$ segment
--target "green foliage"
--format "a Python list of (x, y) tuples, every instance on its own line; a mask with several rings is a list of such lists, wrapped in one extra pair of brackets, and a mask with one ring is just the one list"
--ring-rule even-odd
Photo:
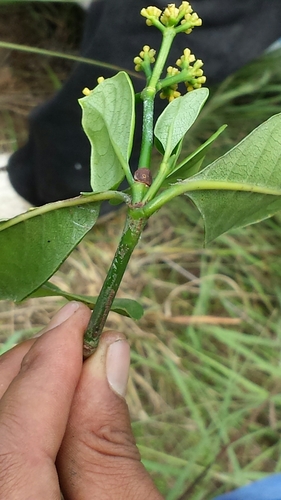
[[(187, 195), (192, 199), (199, 209), (203, 217), (205, 225), (205, 240), (207, 244), (228, 230), (258, 222), (273, 215), (281, 209), (281, 115), (277, 114), (261, 125), (230, 151), (187, 181)], [(192, 191), (188, 191), (188, 182), (194, 184)]]
[(91, 160), (91, 186), (94, 193), (117, 188), (126, 174), (128, 179), (132, 179), (132, 177), (128, 163), (131, 151), (134, 131), (135, 116), (134, 91), (129, 77), (125, 72), (120, 72), (115, 76), (104, 81), (100, 84), (87, 96), (79, 100), (83, 111), (82, 125), (88, 137), (92, 147)]
[(53, 275), (65, 259), (94, 225), (99, 215), (99, 204), (87, 204), (65, 207), (63, 203), (57, 203), (47, 205), (41, 209), (33, 210), (5, 222), (0, 223), (0, 245), (1, 249), (0, 270), (0, 298), (20, 301), (27, 297)]
[(185, 177), (189, 177), (197, 173), (200, 169), (205, 157), (213, 143), (225, 129), (227, 125), (223, 125), (206, 141), (177, 165), (167, 177), (166, 180), (165, 185), (171, 184), (177, 182), (181, 179), (184, 179)]
[[(79, 295), (64, 291), (55, 285), (49, 282), (43, 283), (43, 285), (30, 295), (27, 297), (29, 298), (59, 296), (66, 298), (68, 300), (73, 300), (82, 302), (88, 306), (89, 308), (93, 309), (97, 301), (97, 297), (90, 296), (86, 295)], [(143, 307), (139, 303), (134, 300), (126, 298), (116, 298), (113, 302), (111, 310), (121, 315), (129, 317), (135, 320), (139, 320), (143, 314)]]
[(208, 88), (201, 88), (188, 93), (184, 96), (181, 96), (169, 103), (157, 120), (154, 132), (155, 136), (161, 143), (167, 157), (170, 157), (174, 149), (195, 121), (208, 97), (209, 93)]

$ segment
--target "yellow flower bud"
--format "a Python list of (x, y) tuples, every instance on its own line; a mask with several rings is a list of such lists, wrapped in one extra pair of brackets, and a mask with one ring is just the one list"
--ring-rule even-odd
[(167, 76), (173, 76), (179, 73), (180, 72), (177, 68), (170, 66), (167, 69)]
[(202, 75), (204, 76), (200, 76), (197, 80), (199, 83), (204, 84), (206, 81), (206, 76)]
[(144, 62), (147, 66), (147, 63), (151, 64), (155, 62), (155, 57), (156, 51), (146, 44), (144, 47), (143, 45), (143, 49), (139, 54), (139, 55), (134, 58), (133, 61), (135, 64), (135, 71), (140, 71), (144, 70), (145, 72), (144, 66)]
[(153, 24), (152, 20), (154, 19), (158, 20), (162, 12), (161, 10), (154, 6), (149, 6), (149, 7), (141, 9), (140, 15), (141, 14), (143, 17), (147, 18), (146, 23), (149, 27), (150, 26)]
[(89, 96), (91, 93), (92, 92), (89, 88), (85, 87), (82, 91), (82, 92), (85, 96)]
[(160, 20), (162, 24), (168, 27), (168, 26), (172, 26), (177, 25), (179, 20), (178, 17), (180, 12), (178, 8), (175, 7), (175, 4), (168, 4), (160, 18)]
[(203, 65), (203, 61), (199, 59), (194, 63), (194, 69), (198, 69), (202, 67)]
[(179, 11), (184, 13), (184, 15), (191, 13), (193, 10), (189, 2), (187, 1), (183, 1), (181, 5), (179, 7)]

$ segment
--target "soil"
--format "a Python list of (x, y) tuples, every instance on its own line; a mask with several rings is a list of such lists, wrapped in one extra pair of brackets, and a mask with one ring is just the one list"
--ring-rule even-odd
[[(44, 101), (55, 92), (65, 80), (70, 72), (74, 63), (65, 59), (39, 55), (0, 47), (0, 152), (11, 152), (24, 143), (27, 136), (27, 118), (32, 108)], [(44, 2), (25, 2), (19, 3), (0, 4), (0, 41), (13, 43), (75, 55), (79, 54), (79, 46), (82, 34), (84, 11), (76, 4)]]

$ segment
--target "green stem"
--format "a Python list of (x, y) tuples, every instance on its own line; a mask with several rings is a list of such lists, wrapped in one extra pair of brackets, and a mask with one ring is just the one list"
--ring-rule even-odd
[(96, 349), (110, 309), (133, 251), (139, 240), (140, 236), (147, 221), (147, 218), (140, 217), (137, 211), (129, 209), (127, 218), (124, 230), (114, 257), (98, 298), (84, 336), (84, 358), (89, 357)]
[(276, 196), (281, 196), (281, 189), (268, 188), (251, 184), (228, 181), (206, 180), (197, 179), (192, 181), (190, 177), (190, 180), (179, 182), (173, 185), (161, 193), (142, 207), (141, 213), (147, 218), (160, 209), (164, 205), (176, 197), (183, 194), (196, 191), (206, 191), (210, 190), (227, 191), (236, 191), (266, 194)]
[(142, 201), (145, 204), (154, 198), (161, 187), (163, 183), (167, 176), (168, 164), (165, 157), (164, 156), (163, 161), (162, 161), (157, 174), (152, 184), (147, 191)]
[(163, 38), (161, 46), (151, 77), (148, 82), (148, 84), (143, 91), (141, 95), (143, 100), (143, 119), (142, 140), (140, 157), (139, 162), (139, 168), (145, 167), (149, 169), (151, 161), (151, 155), (153, 143), (153, 133), (154, 101), (158, 83), (165, 64), (174, 38), (176, 34), (174, 28), (165, 28), (163, 31)]
[(165, 64), (174, 38), (176, 34), (174, 27), (168, 27), (163, 30), (163, 38), (161, 46), (152, 74), (151, 78), (149, 82), (149, 86), (155, 90), (156, 90), (158, 82), (159, 82), (162, 71)]
[(141, 151), (139, 161), (139, 168), (146, 167), (144, 168), (149, 168), (151, 160), (151, 156), (153, 144), (153, 125), (154, 107), (154, 103), (155, 91), (149, 87), (146, 87), (143, 92), (143, 115), (142, 138)]
[(73, 198), (59, 201), (40, 206), (41, 207), (31, 208), (26, 212), (5, 221), (1, 221), (1, 230), (7, 229), (9, 227), (16, 225), (21, 222), (31, 219), (39, 215), (45, 214), (63, 208), (76, 206), (80, 206), (80, 205), (111, 200), (118, 200), (127, 204), (127, 205), (131, 202), (131, 198), (127, 194), (120, 191), (105, 191), (101, 193), (84, 193), (83, 195)]

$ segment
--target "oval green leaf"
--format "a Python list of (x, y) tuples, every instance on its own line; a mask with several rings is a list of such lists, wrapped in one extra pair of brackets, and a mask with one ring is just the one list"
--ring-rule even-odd
[(125, 72), (120, 72), (115, 76), (105, 80), (100, 84), (87, 96), (79, 100), (83, 112), (82, 119), (82, 125), (91, 145), (91, 187), (95, 193), (117, 188), (125, 176), (133, 181), (131, 172), (128, 163), (132, 147), (135, 121), (135, 115), (134, 92), (130, 78)]
[(206, 88), (200, 88), (175, 99), (167, 106), (159, 117), (156, 123), (154, 133), (156, 138), (160, 141), (167, 156), (170, 156), (176, 146), (186, 133), (195, 121), (209, 94), (209, 90)]
[(180, 183), (174, 185), (172, 189), (178, 187), (178, 193), (186, 186), (185, 194), (193, 200), (201, 213), (205, 224), (205, 242), (208, 243), (227, 231), (233, 228), (241, 227), (258, 222), (273, 215), (281, 209), (281, 113), (272, 117), (257, 128), (235, 147), (194, 176)]
[(0, 299), (8, 299), (16, 301), (21, 301), (49, 279), (86, 234), (94, 225), (98, 217), (100, 204), (94, 203), (88, 203), (66, 206), (68, 201), (50, 204), (30, 211), (0, 224), (0, 246), (1, 250), (0, 267)]

